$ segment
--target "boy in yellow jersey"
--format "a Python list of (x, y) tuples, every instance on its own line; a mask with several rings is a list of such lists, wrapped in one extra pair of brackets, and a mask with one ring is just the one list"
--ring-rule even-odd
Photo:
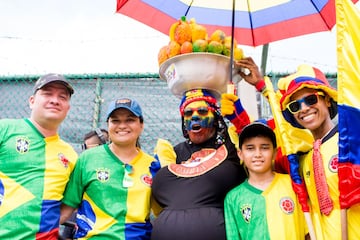
[(239, 139), (239, 157), (244, 162), (249, 174), (249, 178), (243, 183), (236, 187), (227, 194), (224, 205), (225, 211), (225, 222), (227, 239), (232, 240), (240, 239), (244, 240), (251, 239), (269, 239), (284, 240), (291, 239), (296, 240), (305, 239), (306, 235), (305, 219), (296, 195), (292, 189), (290, 175), (277, 173), (272, 170), (272, 162), (276, 154), (276, 139), (273, 130), (265, 124), (258, 122), (254, 122), (245, 127), (240, 134)]

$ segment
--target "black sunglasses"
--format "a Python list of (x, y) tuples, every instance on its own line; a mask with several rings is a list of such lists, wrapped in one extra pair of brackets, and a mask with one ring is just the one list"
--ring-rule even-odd
[(200, 107), (198, 108), (186, 108), (184, 111), (184, 116), (187, 117), (191, 117), (195, 111), (201, 116), (204, 116), (208, 114), (209, 110), (213, 109), (209, 107)]
[(301, 104), (304, 103), (308, 106), (310, 106), (316, 104), (318, 101), (318, 96), (325, 96), (324, 93), (320, 92), (319, 92), (312, 94), (305, 97), (301, 99), (295, 100), (287, 104), (287, 109), (293, 114), (295, 114), (301, 110)]

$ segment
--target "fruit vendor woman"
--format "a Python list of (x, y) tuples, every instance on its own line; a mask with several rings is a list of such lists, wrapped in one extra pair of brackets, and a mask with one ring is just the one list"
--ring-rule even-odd
[[(223, 205), (226, 192), (243, 182), (246, 177), (246, 173), (237, 155), (237, 150), (232, 142), (226, 125), (218, 107), (217, 100), (212, 93), (204, 89), (188, 90), (181, 99), (180, 110), (183, 135), (186, 140), (173, 147), (173, 155), (176, 159), (176, 163), (171, 163), (159, 170), (153, 180), (153, 197), (163, 209), (154, 221), (152, 239), (161, 240), (196, 240), (200, 239), (215, 240), (226, 240)], [(160, 161), (163, 156), (159, 155)]]

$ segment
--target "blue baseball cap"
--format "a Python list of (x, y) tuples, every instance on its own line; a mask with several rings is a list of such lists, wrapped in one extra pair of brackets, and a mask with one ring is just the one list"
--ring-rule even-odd
[(143, 118), (141, 108), (138, 102), (134, 100), (127, 98), (122, 98), (120, 99), (119, 99), (112, 101), (109, 105), (107, 113), (107, 120), (108, 120), (111, 114), (116, 110), (121, 108), (126, 109), (133, 113), (136, 116), (140, 118)]

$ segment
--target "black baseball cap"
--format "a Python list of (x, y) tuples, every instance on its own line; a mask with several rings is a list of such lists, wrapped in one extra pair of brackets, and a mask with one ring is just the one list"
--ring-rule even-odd
[(277, 145), (276, 142), (276, 137), (274, 131), (267, 125), (263, 123), (259, 122), (254, 122), (249, 124), (241, 131), (241, 132), (239, 136), (239, 145), (240, 149), (246, 139), (252, 138), (254, 137), (261, 136), (268, 137), (271, 141), (275, 149)]
[(65, 86), (71, 95), (74, 93), (74, 89), (73, 88), (66, 78), (62, 75), (60, 74), (50, 73), (40, 77), (36, 82), (34, 88), (34, 93), (38, 90), (42, 88), (46, 85), (53, 82), (57, 82)]

